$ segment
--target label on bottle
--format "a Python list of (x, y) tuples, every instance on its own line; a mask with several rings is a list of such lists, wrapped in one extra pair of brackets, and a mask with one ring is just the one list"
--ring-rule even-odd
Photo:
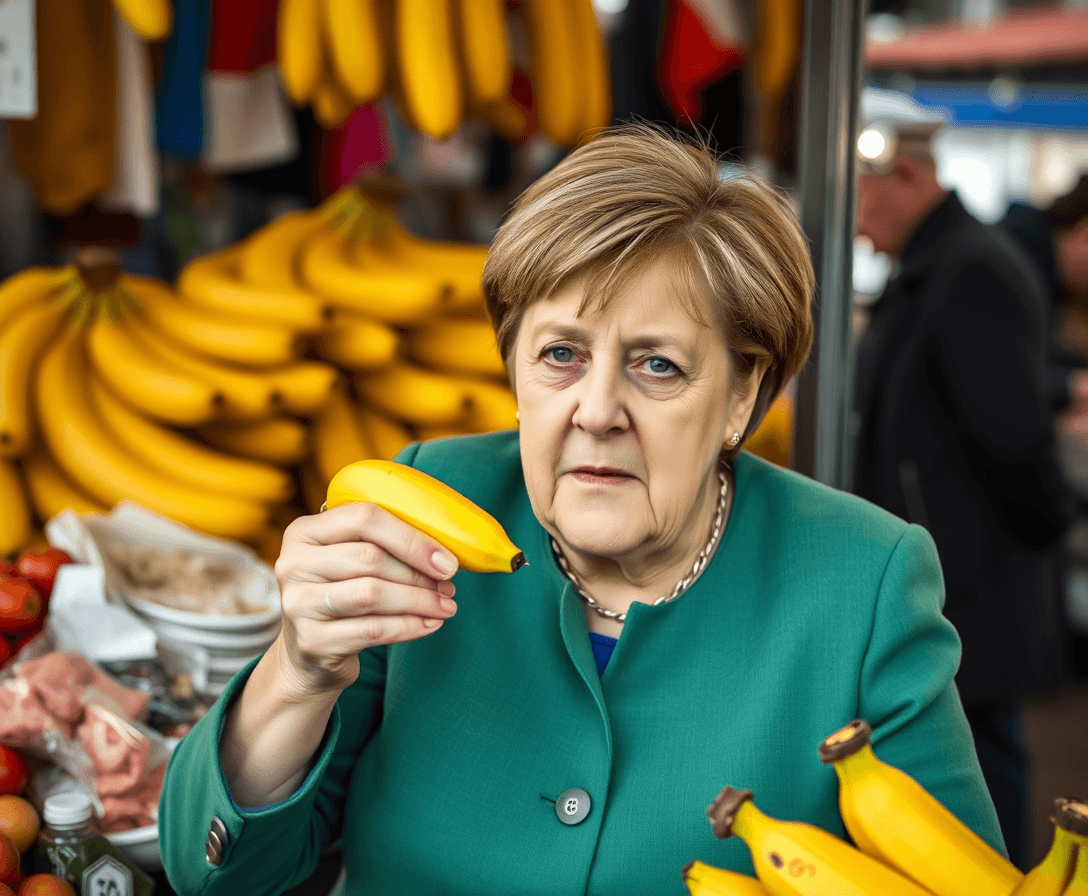
[(40, 848), (48, 866), (45, 870), (68, 881), (83, 896), (152, 896), (154, 882), (145, 872), (113, 846), (104, 836), (94, 836), (80, 842), (65, 838), (54, 842), (40, 841)]

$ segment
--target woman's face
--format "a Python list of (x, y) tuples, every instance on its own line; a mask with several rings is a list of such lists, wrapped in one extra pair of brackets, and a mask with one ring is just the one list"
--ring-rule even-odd
[[(523, 317), (514, 349), (514, 380), (520, 415), (520, 444), (528, 492), (535, 513), (571, 559), (591, 564), (606, 560), (647, 570), (689, 560), (705, 543), (718, 498), (717, 457), (732, 433), (745, 431), (762, 371), (758, 371), (743, 390), (732, 381), (726, 348), (718, 331), (697, 322), (676, 295), (672, 265), (660, 261), (618, 294), (606, 310), (577, 317), (584, 286), (577, 282), (530, 306)], [(712, 319), (704, 297), (700, 296), (708, 320)]]

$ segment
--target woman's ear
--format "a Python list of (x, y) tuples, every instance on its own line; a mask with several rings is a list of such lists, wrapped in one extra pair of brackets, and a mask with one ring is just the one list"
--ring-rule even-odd
[(763, 378), (769, 366), (769, 359), (761, 358), (756, 361), (750, 374), (743, 382), (738, 382), (733, 392), (732, 404), (730, 409), (728, 430), (726, 434), (726, 442), (736, 432), (744, 434), (750, 420)]

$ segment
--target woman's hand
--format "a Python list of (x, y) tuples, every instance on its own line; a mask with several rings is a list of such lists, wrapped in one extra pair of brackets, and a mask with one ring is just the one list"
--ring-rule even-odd
[(448, 580), (457, 570), (457, 559), (433, 539), (372, 503), (353, 503), (294, 520), (286, 529), (275, 571), (280, 587), (284, 621), (280, 639), (292, 681), (287, 683), (297, 700), (344, 689), (359, 675), (358, 654), (367, 647), (414, 640), (432, 633), (455, 612), (454, 587)]

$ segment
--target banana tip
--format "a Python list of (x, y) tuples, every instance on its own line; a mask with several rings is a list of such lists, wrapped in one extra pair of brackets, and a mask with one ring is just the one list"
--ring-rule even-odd
[(523, 552), (519, 551), (511, 560), (510, 567), (511, 565), (511, 572), (515, 572), (524, 566), (528, 566), (529, 564)]

